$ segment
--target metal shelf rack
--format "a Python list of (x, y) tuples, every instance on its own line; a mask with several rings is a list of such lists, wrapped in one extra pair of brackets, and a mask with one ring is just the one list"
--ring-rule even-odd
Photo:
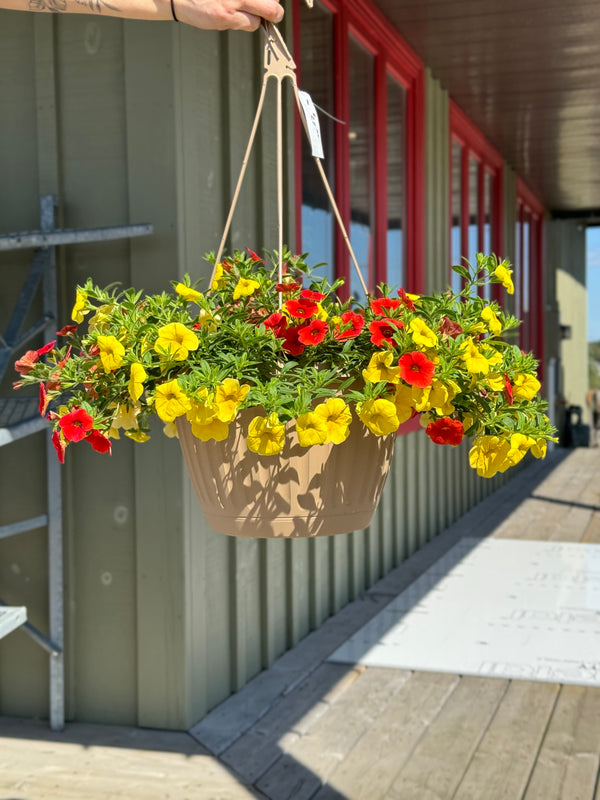
[[(0, 447), (40, 431), (46, 430), (47, 511), (43, 515), (0, 526), (0, 539), (21, 534), (46, 526), (48, 530), (49, 630), (47, 636), (27, 621), (27, 609), (22, 606), (8, 606), (0, 599), (0, 639), (17, 629), (21, 629), (49, 654), (50, 684), (49, 713), (51, 729), (60, 731), (64, 726), (65, 711), (64, 696), (64, 660), (62, 498), (60, 465), (51, 442), (50, 425), (39, 415), (37, 398), (0, 397)], [(145, 224), (76, 230), (55, 228), (55, 210), (58, 200), (53, 194), (40, 197), (40, 230), (0, 235), (0, 252), (34, 248), (34, 254), (17, 302), (4, 333), (0, 335), (0, 381), (15, 356), (29, 340), (42, 333), (46, 342), (52, 338), (56, 329), (57, 309), (56, 247), (74, 243), (97, 242), (144, 236), (153, 233), (153, 225)], [(26, 330), (22, 328), (34, 298), (41, 291), (43, 308), (41, 317)]]

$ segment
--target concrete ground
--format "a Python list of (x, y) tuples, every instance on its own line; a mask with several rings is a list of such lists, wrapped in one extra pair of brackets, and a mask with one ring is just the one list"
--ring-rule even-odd
[(557, 451), (544, 462), (533, 462), (511, 481), (303, 641), (187, 733), (71, 723), (63, 733), (51, 733), (44, 723), (0, 718), (0, 800), (94, 800), (98, 798), (233, 800), (256, 798), (278, 800), (600, 800), (600, 688), (348, 665), (326, 662), (329, 655), (463, 537), (498, 537), (600, 544), (600, 448)]

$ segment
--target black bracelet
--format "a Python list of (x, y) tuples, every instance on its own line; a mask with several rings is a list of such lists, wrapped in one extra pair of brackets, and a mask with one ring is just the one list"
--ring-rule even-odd
[(173, 20), (179, 22), (179, 21), (175, 13), (174, 2), (174, 0), (170, 0), (171, 9), (173, 18)]

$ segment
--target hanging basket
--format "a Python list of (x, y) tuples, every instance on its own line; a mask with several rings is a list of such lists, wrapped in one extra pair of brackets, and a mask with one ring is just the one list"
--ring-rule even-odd
[(284, 450), (278, 456), (260, 456), (248, 450), (246, 443), (249, 422), (256, 414), (256, 409), (246, 409), (232, 425), (227, 440), (202, 442), (193, 436), (190, 425), (184, 417), (177, 420), (179, 440), (194, 489), (209, 524), (216, 531), (239, 537), (280, 538), (314, 537), (345, 533), (366, 527), (372, 519), (388, 474), (396, 438), (395, 434), (384, 437), (373, 436), (357, 419), (352, 423), (347, 441), (337, 445), (328, 444), (306, 448), (299, 445), (293, 426), (287, 426)]

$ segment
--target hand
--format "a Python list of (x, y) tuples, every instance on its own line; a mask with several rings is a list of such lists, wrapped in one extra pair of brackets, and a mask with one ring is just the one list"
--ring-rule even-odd
[(175, 13), (179, 21), (203, 29), (223, 30), (230, 29), (248, 31), (254, 31), (259, 27), (261, 18), (274, 23), (280, 22), (283, 17), (284, 11), (278, 0), (174, 0)]

